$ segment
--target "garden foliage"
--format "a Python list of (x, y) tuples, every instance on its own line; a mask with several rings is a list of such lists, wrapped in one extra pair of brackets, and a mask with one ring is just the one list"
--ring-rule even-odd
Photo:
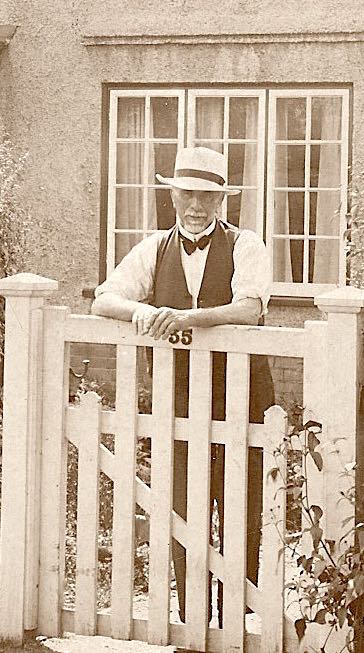
[(298, 607), (299, 615), (295, 622), (296, 631), (300, 640), (304, 637), (308, 624), (312, 623), (324, 625), (328, 628), (325, 644), (320, 648), (320, 653), (325, 653), (325, 647), (333, 632), (346, 626), (347, 631), (345, 651), (362, 651), (363, 634), (364, 568), (364, 524), (355, 520), (356, 495), (355, 488), (355, 463), (347, 464), (341, 472), (348, 480), (347, 491), (341, 491), (338, 495), (338, 502), (347, 502), (349, 516), (342, 522), (342, 533), (338, 543), (326, 539), (323, 527), (324, 507), (311, 503), (310, 496), (313, 480), (310, 475), (309, 459), (313, 462), (318, 472), (322, 473), (325, 463), (320, 445), (321, 424), (314, 421), (303, 422), (303, 408), (297, 407), (293, 411), (292, 427), (274, 452), (276, 465), (269, 471), (274, 479), (280, 474), (280, 460), (286, 459), (288, 464), (287, 479), (282, 478), (282, 485), (279, 491), (284, 491), (291, 499), (292, 508), (300, 511), (302, 518), (302, 529), (295, 536), (282, 532), (273, 510), (272, 519), (280, 534), (282, 541), (282, 554), (287, 550), (296, 562), (297, 572), (286, 586), (291, 603), (295, 603)]

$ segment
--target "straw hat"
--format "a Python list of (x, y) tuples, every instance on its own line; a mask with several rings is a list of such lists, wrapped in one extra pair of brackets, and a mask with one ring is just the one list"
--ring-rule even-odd
[(170, 185), (175, 188), (194, 191), (217, 191), (222, 192), (228, 195), (234, 195), (240, 192), (239, 190), (226, 188), (225, 159), (221, 153), (206, 147), (191, 147), (180, 149), (177, 153), (173, 178), (168, 178), (158, 174), (156, 176), (161, 183)]

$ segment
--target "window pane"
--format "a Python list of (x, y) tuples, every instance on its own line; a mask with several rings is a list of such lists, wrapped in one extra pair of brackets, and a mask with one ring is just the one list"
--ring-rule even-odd
[(341, 146), (334, 144), (324, 144), (320, 145), (311, 145), (310, 183), (311, 187), (339, 187), (341, 179)]
[(117, 150), (116, 175), (116, 183), (143, 183), (144, 165), (144, 144), (136, 143), (117, 143)]
[(276, 126), (276, 138), (279, 140), (305, 140), (306, 120), (306, 98), (278, 98), (277, 101)]
[(243, 190), (240, 194), (227, 196), (227, 221), (237, 227), (244, 229), (250, 229), (254, 231), (256, 230), (256, 204), (257, 194), (255, 190)]
[(312, 97), (312, 113), (311, 138), (315, 140), (339, 140), (341, 136), (342, 106), (342, 97), (332, 97)]
[(156, 227), (159, 229), (168, 229), (175, 224), (175, 211), (172, 204), (171, 197), (169, 189), (150, 189), (148, 192), (148, 199), (149, 207), (154, 207), (156, 218)]
[(118, 97), (117, 124), (117, 138), (144, 138), (145, 132), (145, 98), (131, 97)]
[(142, 239), (142, 234), (122, 233), (124, 234), (115, 234), (115, 265), (117, 265), (128, 252)]
[(274, 202), (274, 234), (304, 234), (304, 204), (305, 196), (303, 192), (275, 191)]
[(248, 144), (244, 145), (238, 144), (229, 144), (228, 153), (228, 184), (242, 186), (257, 186), (257, 146), (254, 144)]
[(196, 139), (219, 139), (223, 138), (224, 97), (196, 97)]
[(340, 217), (340, 192), (323, 191), (319, 192), (310, 192), (310, 235), (316, 235), (339, 236)]
[(155, 175), (158, 173), (165, 177), (173, 177), (177, 148), (177, 144), (170, 144), (150, 143), (149, 148), (149, 183), (154, 184), (159, 183)]
[(276, 187), (305, 187), (305, 173), (304, 169), (305, 161), (305, 146), (297, 145), (277, 145), (276, 148), (275, 175), (275, 183)]
[(314, 241), (310, 241), (309, 246), (309, 281), (315, 283), (322, 283), (337, 284), (339, 277), (339, 240), (328, 240), (321, 239)]
[(236, 139), (252, 139), (257, 138), (258, 112), (258, 98), (240, 97), (230, 97), (229, 106), (229, 138)]
[(116, 194), (115, 227), (118, 229), (139, 229), (143, 228), (143, 190), (140, 188), (116, 188)]
[(303, 279), (303, 259), (304, 245), (303, 240), (274, 239), (273, 244), (273, 280), (277, 282), (288, 282), (302, 283)]
[(195, 144), (196, 146), (200, 146), (209, 148), (221, 153), (223, 153), (223, 143), (219, 142), (213, 143), (215, 142), (196, 141)]
[(152, 97), (150, 103), (150, 138), (177, 138), (178, 130), (178, 97)]

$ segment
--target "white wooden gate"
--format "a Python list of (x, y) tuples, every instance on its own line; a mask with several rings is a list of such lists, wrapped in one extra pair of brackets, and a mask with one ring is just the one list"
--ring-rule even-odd
[[(3, 490), (0, 634), (13, 640), (21, 639), (23, 629), (37, 627), (44, 635), (56, 635), (65, 630), (85, 634), (101, 634), (123, 639), (135, 638), (162, 645), (170, 644), (201, 651), (259, 651), (267, 653), (297, 650), (297, 641), (284, 606), (284, 556), (280, 555), (281, 541), (271, 517), (279, 481), (267, 473), (273, 465), (272, 452), (282, 439), (286, 428), (285, 414), (279, 406), (267, 410), (264, 424), (248, 424), (249, 360), (251, 354), (304, 358), (305, 370), (305, 399), (315, 413), (324, 377), (329, 382), (330, 358), (317, 370), (318, 342), (329, 347), (328, 333), (335, 340), (335, 313), (330, 314), (328, 325), (308, 323), (305, 329), (244, 327), (234, 326), (194, 330), (191, 344), (173, 344), (134, 335), (132, 325), (96, 317), (72, 315), (65, 307), (42, 307), (42, 295), (49, 294), (54, 282), (30, 275), (19, 275), (1, 282), (0, 291), (7, 296), (7, 338), (4, 407)], [(103, 410), (95, 393), (86, 394), (78, 407), (68, 405), (69, 350), (71, 342), (115, 344), (117, 349), (117, 387), (115, 411)], [(264, 452), (263, 522), (261, 571), (258, 589), (246, 579), (247, 459), (249, 446), (261, 447)], [(111, 610), (98, 615), (96, 602), (99, 492), (98, 483), (100, 469), (114, 482)], [(66, 457), (68, 440), (79, 449), (76, 590), (75, 611), (63, 608), (66, 489)], [(148, 620), (133, 619), (134, 539), (136, 503), (150, 515), (149, 600)], [(210, 443), (225, 444), (225, 498), (224, 555), (219, 554), (209, 543), (210, 516), (209, 511)], [(170, 624), (171, 535), (187, 550), (186, 599), (186, 624)], [(359, 310), (355, 313), (341, 301), (340, 328), (346, 330), (342, 350), (347, 383), (354, 395), (358, 384)], [(187, 522), (172, 510), (174, 439), (189, 442)], [(174, 418), (174, 348), (190, 349), (190, 401), (188, 418)], [(153, 377), (153, 414), (139, 415), (137, 397), (137, 346), (154, 347)], [(211, 420), (211, 360), (213, 351), (227, 351), (226, 421)], [(213, 628), (208, 624), (208, 571), (224, 583), (223, 629)], [(152, 438), (152, 479), (150, 488), (135, 477), (136, 445), (138, 436)], [(261, 617), (261, 635), (246, 633), (244, 613), (247, 605)], [(17, 361), (28, 361), (26, 379), (19, 381), (12, 370)], [(115, 434), (114, 454), (101, 444), (101, 433)], [(284, 526), (286, 501), (281, 493), (278, 518)], [(348, 302), (364, 305), (362, 295), (344, 300)], [(24, 544), (13, 555), (14, 539), (18, 542), (20, 535)], [(351, 461), (353, 444), (346, 444), (345, 456)], [(16, 505), (21, 522), (13, 515), (12, 506)], [(346, 428), (353, 436), (353, 418)], [(21, 405), (20, 415), (14, 416), (14, 407)], [(17, 486), (12, 482), (15, 472), (20, 480)], [(20, 461), (14, 462), (22, 445)], [(19, 394), (12, 404), (15, 387)], [(348, 311), (343, 320), (343, 304)], [(335, 388), (329, 384), (332, 399)]]
[[(269, 525), (273, 496), (281, 480), (273, 481), (268, 472), (273, 465), (272, 451), (282, 439), (286, 428), (285, 414), (280, 407), (270, 408), (263, 424), (248, 424), (249, 380), (249, 342), (242, 336), (241, 327), (194, 332), (191, 344), (172, 344), (134, 336), (132, 325), (98, 318), (69, 315), (67, 308), (44, 308), (44, 341), (42, 482), (39, 628), (48, 635), (64, 629), (87, 635), (101, 633), (124, 639), (140, 638), (154, 644), (172, 644), (199, 651), (244, 651), (244, 617), (246, 604), (262, 617), (262, 651), (283, 650), (284, 584), (284, 558), (279, 554), (282, 544), (273, 524)], [(102, 410), (94, 393), (86, 394), (77, 408), (68, 406), (67, 376), (69, 367), (69, 342), (101, 342), (117, 345), (116, 396), (115, 411)], [(261, 590), (245, 581), (246, 568), (247, 459), (249, 446), (264, 448), (264, 518)], [(69, 439), (79, 450), (77, 529), (76, 602), (74, 612), (63, 610), (61, 589), (63, 581), (66, 445)], [(98, 620), (96, 604), (98, 510), (98, 470), (102, 470), (114, 482), (111, 613)], [(134, 519), (136, 503), (150, 515), (149, 584), (148, 622), (133, 619), (134, 555)], [(224, 556), (210, 546), (210, 443), (225, 444)], [(187, 549), (186, 590), (186, 624), (170, 625), (171, 535)], [(172, 510), (173, 466), (174, 439), (189, 441), (187, 523)], [(153, 345), (153, 410), (151, 415), (139, 415), (137, 401), (137, 345)], [(174, 418), (174, 348), (188, 348), (190, 352), (190, 401), (188, 418)], [(212, 351), (227, 351), (226, 421), (216, 423), (211, 419)], [(223, 582), (224, 592), (223, 630), (208, 627), (208, 571)], [(151, 488), (141, 482), (135, 474), (137, 436), (151, 437)], [(302, 334), (282, 331), (278, 346), (286, 355), (299, 352), (298, 340)], [(265, 330), (254, 330), (255, 349), (269, 352)], [(115, 454), (100, 445), (100, 433), (115, 434)], [(257, 651), (257, 636), (246, 636), (248, 650)], [(282, 495), (279, 518), (284, 525), (285, 503)]]

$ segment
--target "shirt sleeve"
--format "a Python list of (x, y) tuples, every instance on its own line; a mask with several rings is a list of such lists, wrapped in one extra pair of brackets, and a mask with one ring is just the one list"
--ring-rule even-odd
[(267, 314), (267, 307), (270, 296), (271, 276), (268, 256), (265, 245), (261, 238), (254, 232), (250, 230), (243, 230), (238, 237), (233, 251), (234, 271), (232, 282), (233, 303), (246, 298), (260, 298), (262, 302), (262, 314)]
[(125, 256), (115, 269), (103, 283), (96, 288), (95, 293), (95, 297), (107, 292), (111, 292), (119, 296), (124, 299), (140, 302), (147, 302), (153, 290), (154, 278), (158, 248), (164, 232), (159, 231), (144, 239), (130, 250), (130, 252)]

